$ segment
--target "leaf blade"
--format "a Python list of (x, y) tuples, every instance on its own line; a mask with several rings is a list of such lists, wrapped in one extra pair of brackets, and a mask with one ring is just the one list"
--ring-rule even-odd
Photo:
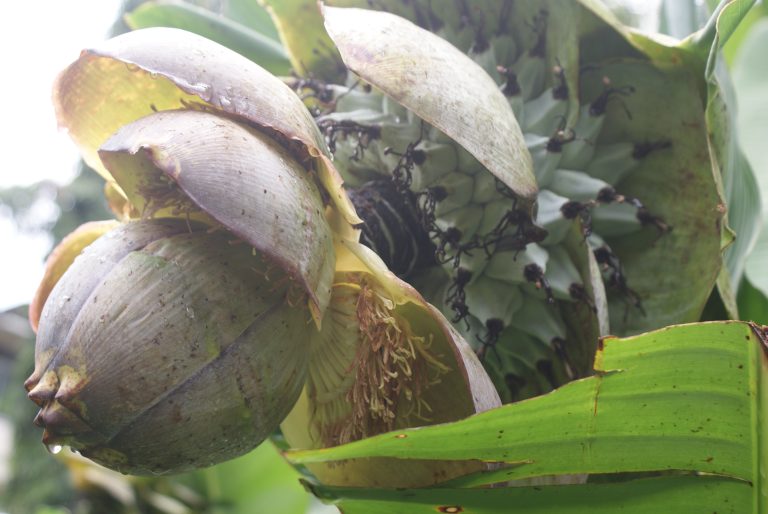
[(471, 512), (475, 514), (500, 514), (512, 512), (531, 514), (587, 514), (620, 512), (630, 514), (642, 514), (660, 510), (682, 514), (697, 514), (711, 511), (736, 513), (749, 512), (751, 487), (746, 483), (718, 477), (667, 476), (612, 484), (590, 484), (575, 486), (514, 487), (508, 488), (467, 490), (463, 489), (391, 490), (357, 490), (316, 486), (313, 491), (322, 498), (337, 499), (346, 514), (432, 514), (436, 512)]
[(343, 446), (311, 452), (288, 452), (288, 459), (296, 463), (376, 456), (395, 456), (402, 459), (443, 458), (514, 462), (522, 464), (499, 472), (495, 478), (506, 480), (556, 474), (673, 470), (703, 471), (752, 480), (753, 444), (750, 416), (758, 399), (743, 394), (749, 387), (750, 351), (758, 346), (755, 335), (745, 323), (724, 322), (675, 326), (622, 340), (606, 339), (596, 361), (596, 368), (602, 374), (569, 384), (545, 396), (505, 406), (447, 425), (394, 432)]
[(287, 49), (294, 70), (302, 76), (310, 76), (330, 81), (342, 81), (346, 75), (346, 70), (336, 49), (323, 28), (321, 15), (318, 3), (313, 0), (261, 0), (270, 14), (277, 28), (281, 40)]
[(241, 24), (197, 6), (183, 2), (158, 0), (142, 4), (124, 16), (127, 23), (133, 30), (154, 27), (167, 27), (183, 29), (197, 34), (219, 43), (257, 63), (274, 74), (286, 75), (291, 71), (288, 56), (282, 46), (273, 40)]

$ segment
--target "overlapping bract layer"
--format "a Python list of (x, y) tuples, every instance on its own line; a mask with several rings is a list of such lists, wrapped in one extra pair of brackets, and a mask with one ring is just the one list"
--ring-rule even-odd
[(67, 445), (105, 466), (132, 474), (177, 472), (220, 462), (248, 451), (265, 439), (288, 412), (303, 386), (308, 356), (302, 349), (312, 327), (304, 293), (294, 290), (288, 277), (245, 245), (231, 245), (226, 232), (207, 233), (206, 228), (179, 220), (160, 219), (128, 223), (103, 235), (78, 258), (53, 290), (43, 310), (37, 344), (36, 369), (26, 384), (31, 398), (42, 407), (35, 421), (45, 428), (44, 442), (49, 445)]
[[(315, 404), (300, 429), (317, 428), (330, 439), (357, 437), (391, 428), (394, 421), (407, 425), (424, 421), (407, 416), (408, 402), (425, 405), (425, 398), (455, 397), (462, 408), (443, 409), (440, 419), (452, 419), (499, 405), (497, 393), (467, 345), (414, 290), (390, 273), (377, 257), (357, 242), (357, 218), (314, 122), (292, 90), (254, 64), (215, 43), (178, 30), (153, 29), (124, 35), (83, 53), (60, 77), (54, 94), (60, 123), (67, 127), (88, 161), (108, 180), (110, 203), (123, 218), (141, 218), (101, 237), (62, 274), (78, 251), (100, 232), (84, 230), (64, 242), (52, 261), (31, 318), (41, 318), (35, 371), (26, 384), (30, 397), (42, 407), (37, 422), (46, 428), (45, 443), (70, 446), (99, 462), (127, 473), (164, 473), (208, 465), (244, 453), (267, 437), (293, 406), (308, 376), (352, 409), (354, 429), (345, 436), (347, 417)], [(346, 321), (364, 337), (342, 338), (318, 336), (334, 330), (332, 311), (345, 307), (331, 292), (340, 289), (339, 276), (369, 276), (359, 284), (370, 306)], [(369, 371), (341, 384), (330, 370), (348, 370), (363, 358)], [(414, 369), (431, 369), (432, 379), (424, 381)], [(381, 380), (391, 381), (392, 387), (376, 392)], [(368, 405), (371, 391), (376, 393), (379, 407)], [(387, 355), (398, 357), (398, 367), (390, 368)]]

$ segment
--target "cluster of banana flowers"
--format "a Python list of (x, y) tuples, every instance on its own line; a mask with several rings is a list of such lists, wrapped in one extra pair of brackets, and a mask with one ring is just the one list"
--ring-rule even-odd
[[(30, 398), (41, 407), (35, 422), (45, 428), (43, 439), (47, 445), (66, 445), (103, 465), (132, 474), (175, 472), (210, 465), (247, 452), (273, 433), (281, 422), (291, 444), (335, 444), (403, 426), (448, 421), (499, 405), (499, 398), (474, 354), (441, 315), (412, 288), (390, 273), (374, 253), (357, 242), (357, 217), (342, 188), (320, 132), (299, 98), (281, 81), (238, 54), (193, 34), (169, 28), (129, 33), (85, 53), (58, 77), (54, 98), (59, 120), (82, 150), (86, 162), (104, 176), (110, 205), (122, 221), (87, 224), (64, 240), (49, 260), (48, 271), (30, 311), (38, 332), (34, 374), (25, 382)], [(327, 473), (350, 473), (339, 466)]]
[[(325, 8), (325, 27), (351, 73), (327, 83), (297, 79), (293, 86), (311, 101), (346, 184), (354, 186), (352, 198), (366, 222), (362, 239), (445, 314), (479, 354), (505, 402), (532, 397), (591, 372), (591, 358), (598, 335), (636, 333), (673, 323), (696, 320), (719, 272), (723, 211), (707, 146), (701, 84), (679, 48), (663, 57), (660, 44), (631, 33), (590, 2), (525, 1), (471, 2), (440, 10), (427, 1), (383, 1), (373, 10)], [(615, 41), (612, 47), (598, 46), (600, 41)], [(347, 0), (330, 3), (347, 5), (360, 3)], [(408, 234), (400, 226), (417, 226)]]
[[(292, 10), (273, 8), (276, 19), (304, 77), (281, 81), (245, 58), (209, 40), (175, 29), (149, 29), (125, 34), (83, 54), (57, 80), (54, 99), (59, 120), (79, 146), (87, 163), (105, 178), (107, 199), (120, 221), (84, 225), (56, 248), (30, 314), (38, 333), (35, 369), (26, 385), (47, 445), (66, 445), (107, 467), (134, 474), (176, 472), (219, 462), (251, 450), (279, 426), (291, 446), (309, 448), (339, 444), (397, 428), (450, 421), (546, 390), (590, 372), (596, 338), (609, 332), (633, 332), (697, 318), (718, 274), (724, 219), (710, 158), (698, 80), (681, 63), (680, 53), (652, 40), (633, 39), (591, 2), (470, 2), (471, 8), (434, 13), (428, 2), (380, 2), (423, 28), (392, 14), (338, 7), (324, 7), (325, 25), (334, 43), (290, 36)], [(483, 467), (478, 463), (417, 462), (403, 471), (394, 460), (310, 466), (326, 484), (425, 486)], [(353, 75), (323, 52), (335, 44)], [(414, 283), (415, 289), (390, 271), (387, 264)], [(421, 236), (402, 226), (424, 224)], [(341, 183), (358, 187), (348, 196)]]

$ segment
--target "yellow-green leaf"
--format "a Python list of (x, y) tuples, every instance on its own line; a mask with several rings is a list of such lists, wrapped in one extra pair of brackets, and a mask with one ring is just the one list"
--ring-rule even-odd
[[(605, 338), (595, 361), (596, 376), (571, 383), (547, 395), (488, 411), (457, 422), (438, 426), (396, 431), (331, 449), (288, 452), (288, 458), (296, 464), (388, 456), (399, 459), (405, 469), (413, 459), (478, 459), (508, 464), (498, 470), (453, 481), (446, 489), (406, 491), (318, 488), (329, 497), (353, 500), (390, 501), (391, 512), (405, 512), (397, 502), (418, 497), (433, 506), (466, 506), (468, 512), (502, 513), (517, 498), (525, 505), (546, 505), (548, 509), (531, 512), (582, 513), (600, 506), (608, 513), (632, 507), (626, 496), (642, 498), (641, 491), (655, 490), (659, 495), (653, 503), (659, 512), (703, 512), (700, 495), (707, 491), (706, 509), (728, 505), (727, 513), (763, 512), (768, 500), (766, 481), (767, 446), (763, 437), (768, 406), (768, 334), (765, 327), (739, 322), (719, 322), (674, 326), (625, 339)], [(475, 486), (515, 479), (570, 473), (617, 474), (620, 484), (597, 476), (592, 484), (563, 487), (523, 487), (479, 489)], [(654, 482), (630, 481), (632, 472), (651, 472), (662, 475)]]
[(336, 48), (326, 33), (322, 23), (322, 19), (317, 1), (312, 0), (260, 0), (266, 7), (276, 25), (281, 40), (288, 51), (293, 68), (298, 74), (333, 82), (342, 82), (347, 72)]
[(142, 4), (124, 17), (128, 25), (133, 29), (156, 27), (172, 27), (190, 31), (217, 42), (237, 52), (255, 62), (274, 74), (285, 75), (291, 70), (287, 54), (281, 45), (272, 39), (222, 15), (192, 4), (177, 0), (156, 0)]

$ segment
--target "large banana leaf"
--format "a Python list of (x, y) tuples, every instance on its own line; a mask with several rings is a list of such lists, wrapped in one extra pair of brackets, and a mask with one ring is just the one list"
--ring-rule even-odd
[(747, 277), (744, 277), (737, 296), (739, 312), (743, 319), (752, 320), (759, 323), (768, 324), (768, 299), (763, 292), (756, 288)]
[(411, 514), (458, 513), (487, 514), (515, 513), (536, 514), (642, 514), (657, 512), (681, 514), (718, 513), (742, 514), (751, 511), (747, 485), (734, 480), (717, 477), (668, 476), (614, 484), (589, 484), (582, 486), (519, 487), (499, 489), (446, 489), (387, 491), (318, 488), (313, 491), (329, 500), (341, 498), (339, 505), (346, 514)]
[[(764, 9), (764, 17), (755, 24), (753, 29), (745, 40), (743, 47), (734, 65), (734, 79), (736, 96), (739, 103), (739, 111), (737, 125), (739, 140), (747, 159), (754, 169), (763, 201), (762, 216), (763, 226), (754, 249), (746, 264), (746, 275), (749, 280), (763, 295), (763, 303), (768, 295), (768, 273), (765, 266), (768, 261), (768, 155), (765, 151), (765, 128), (768, 121), (768, 97), (765, 92), (765, 86), (768, 75), (764, 53), (768, 40), (768, 9)], [(768, 318), (768, 310), (762, 314)]]
[(734, 318), (739, 318), (735, 297), (744, 271), (744, 261), (754, 245), (759, 231), (760, 209), (760, 196), (752, 170), (739, 145), (738, 127), (736, 121), (736, 100), (729, 74), (724, 62), (722, 49), (749, 11), (754, 2), (750, 0), (731, 0), (721, 2), (705, 26), (699, 31), (693, 34), (681, 45), (706, 60), (705, 77), (707, 81), (707, 119), (710, 135), (710, 146), (718, 171), (718, 176), (727, 207), (727, 224), (737, 238), (732, 242), (727, 240), (730, 231), (724, 232), (724, 243), (731, 245), (724, 252), (724, 268), (718, 278), (718, 290), (729, 315)]
[[(288, 459), (297, 464), (387, 456), (401, 459), (404, 470), (413, 459), (475, 459), (500, 463), (501, 469), (452, 481), (445, 488), (421, 490), (351, 489), (314, 486), (318, 495), (338, 501), (344, 512), (489, 512), (535, 512), (564, 513), (591, 512), (650, 512), (698, 513), (702, 512), (763, 513), (768, 503), (766, 484), (768, 448), (762, 435), (768, 403), (768, 336), (765, 327), (739, 322), (718, 322), (674, 326), (626, 339), (604, 338), (595, 360), (595, 376), (571, 383), (545, 396), (501, 407), (454, 423), (394, 432), (329, 449), (288, 452)], [(592, 476), (587, 485), (474, 488), (479, 485), (504, 482), (508, 480), (589, 472)]]
[[(184, 29), (222, 44), (255, 62), (274, 74), (285, 75), (291, 70), (288, 56), (280, 44), (267, 36), (242, 24), (210, 11), (181, 1), (159, 0), (142, 4), (135, 10), (125, 15), (126, 22), (133, 29), (156, 27), (167, 27)], [(261, 29), (267, 33), (268, 25)], [(253, 11), (259, 11), (254, 4)]]

